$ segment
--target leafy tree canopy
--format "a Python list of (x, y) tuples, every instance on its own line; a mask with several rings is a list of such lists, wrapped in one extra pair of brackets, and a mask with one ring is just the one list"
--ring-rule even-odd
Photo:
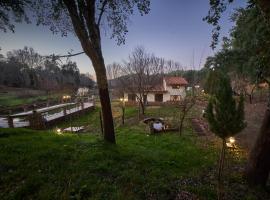
[[(98, 26), (103, 26), (103, 28), (111, 31), (111, 38), (115, 38), (118, 44), (121, 44), (125, 42), (125, 36), (128, 31), (128, 23), (130, 15), (134, 14), (136, 7), (141, 15), (148, 14), (150, 10), (150, 0), (91, 0), (86, 5), (85, 1), (79, 0), (69, 0), (67, 4), (73, 4), (73, 9), (78, 9), (81, 16), (77, 16), (80, 20), (78, 26), (85, 26), (89, 28), (82, 34), (88, 38), (90, 38), (93, 31), (91, 22), (87, 20), (88, 16), (92, 14), (95, 19), (95, 24)], [(15, 0), (13, 1), (5, 0), (0, 2), (0, 28), (5, 32), (8, 30), (15, 31), (14, 22), (20, 22), (24, 21), (30, 23), (32, 18), (37, 25), (43, 25), (48, 26), (53, 33), (60, 33), (65, 36), (70, 32), (74, 31), (69, 13), (64, 0)], [(94, 2), (95, 6), (94, 10), (90, 5)]]
[(239, 9), (233, 14), (232, 19), (235, 23), (235, 25), (232, 29), (230, 34), (230, 38), (224, 38), (223, 43), (222, 49), (213, 56), (212, 57), (208, 57), (205, 66), (208, 69), (212, 67), (218, 68), (226, 72), (239, 74), (249, 78), (251, 80), (255, 81), (259, 70), (265, 76), (269, 76), (270, 72), (269, 66), (270, 62), (270, 49), (268, 48), (270, 43), (270, 30), (266, 21), (265, 21), (261, 11), (254, 3), (246, 8)]

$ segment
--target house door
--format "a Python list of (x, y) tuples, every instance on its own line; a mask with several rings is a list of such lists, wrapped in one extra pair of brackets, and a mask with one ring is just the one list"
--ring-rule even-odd
[(155, 94), (155, 102), (163, 102), (163, 94)]
[(143, 99), (144, 105), (147, 101), (147, 95), (143, 95)]

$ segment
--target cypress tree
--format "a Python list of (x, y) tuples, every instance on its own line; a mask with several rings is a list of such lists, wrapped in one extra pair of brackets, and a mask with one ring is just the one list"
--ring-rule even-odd
[(233, 136), (241, 131), (245, 127), (244, 116), (244, 99), (242, 95), (239, 100), (238, 104), (236, 100), (233, 96), (233, 92), (230, 84), (230, 80), (228, 76), (220, 71), (216, 70), (215, 72), (210, 72), (215, 74), (215, 76), (208, 76), (211, 77), (215, 77), (215, 81), (207, 80), (213, 84), (211, 88), (215, 88), (210, 97), (206, 111), (206, 118), (208, 121), (211, 131), (222, 140), (222, 145), (219, 162), (218, 175), (218, 196), (220, 200), (222, 198), (221, 185), (221, 181), (224, 161), (225, 155), (226, 141), (229, 137)]

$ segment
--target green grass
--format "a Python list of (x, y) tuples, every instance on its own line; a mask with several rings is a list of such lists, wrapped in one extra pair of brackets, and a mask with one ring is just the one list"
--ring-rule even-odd
[(57, 135), (52, 132), (40, 132), (21, 129), (4, 129), (0, 130), (0, 168), (1, 172), (0, 185), (0, 199), (75, 199), (89, 198), (94, 199), (146, 199), (152, 197), (160, 199), (167, 199), (174, 196), (177, 189), (176, 185), (176, 181), (184, 177), (195, 176), (212, 165), (215, 161), (216, 157), (215, 153), (209, 149), (203, 149), (195, 144), (193, 138), (181, 137), (171, 134), (156, 136), (148, 136), (141, 132), (134, 133), (133, 129), (125, 127), (117, 132), (117, 145), (106, 144), (96, 135), (84, 135), (80, 136), (68, 134), (64, 135)]
[[(99, 131), (99, 114), (100, 108), (96, 108), (93, 112), (84, 115), (79, 118), (69, 120), (59, 125), (59, 127), (76, 126), (87, 126), (87, 132), (83, 134), (68, 134), (58, 135), (52, 131), (35, 131), (24, 129), (0, 129), (0, 199), (107, 199), (174, 199), (180, 191), (187, 191), (196, 195), (201, 199), (210, 200), (216, 199), (216, 172), (219, 149), (211, 139), (195, 136), (187, 126), (181, 138), (177, 133), (169, 133), (149, 136), (143, 123), (130, 123), (130, 119), (137, 118), (137, 109), (133, 107), (126, 107), (127, 123), (123, 126), (117, 123), (116, 134), (117, 145), (112, 145), (104, 142)], [(262, 199), (270, 199), (264, 191), (249, 189), (242, 177), (242, 171), (245, 158), (235, 152), (227, 153), (227, 162), (224, 175), (226, 199), (248, 199), (256, 200), (258, 196)], [(148, 116), (172, 117), (174, 111), (172, 107), (148, 107), (147, 112)], [(119, 119), (119, 107), (114, 106), (114, 117)]]
[(0, 105), (4, 107), (6, 106), (11, 107), (20, 105), (29, 104), (40, 101), (44, 101), (48, 99), (49, 98), (56, 98), (56, 96), (50, 97), (52, 96), (42, 95), (44, 96), (27, 97), (18, 97), (17, 95), (11, 94), (7, 94), (3, 95), (0, 95)]

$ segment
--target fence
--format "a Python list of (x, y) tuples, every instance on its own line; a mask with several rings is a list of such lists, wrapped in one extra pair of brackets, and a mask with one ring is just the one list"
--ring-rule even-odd
[(10, 115), (0, 117), (0, 127), (5, 128), (25, 127), (29, 127), (35, 129), (43, 129), (54, 125), (71, 117), (80, 115), (90, 111), (94, 109), (94, 102), (92, 101), (85, 102), (81, 101), (83, 102), (71, 103), (59, 104), (54, 106), (46, 107), (38, 109), (34, 109), (31, 111), (23, 112), (15, 114), (8, 114)]

